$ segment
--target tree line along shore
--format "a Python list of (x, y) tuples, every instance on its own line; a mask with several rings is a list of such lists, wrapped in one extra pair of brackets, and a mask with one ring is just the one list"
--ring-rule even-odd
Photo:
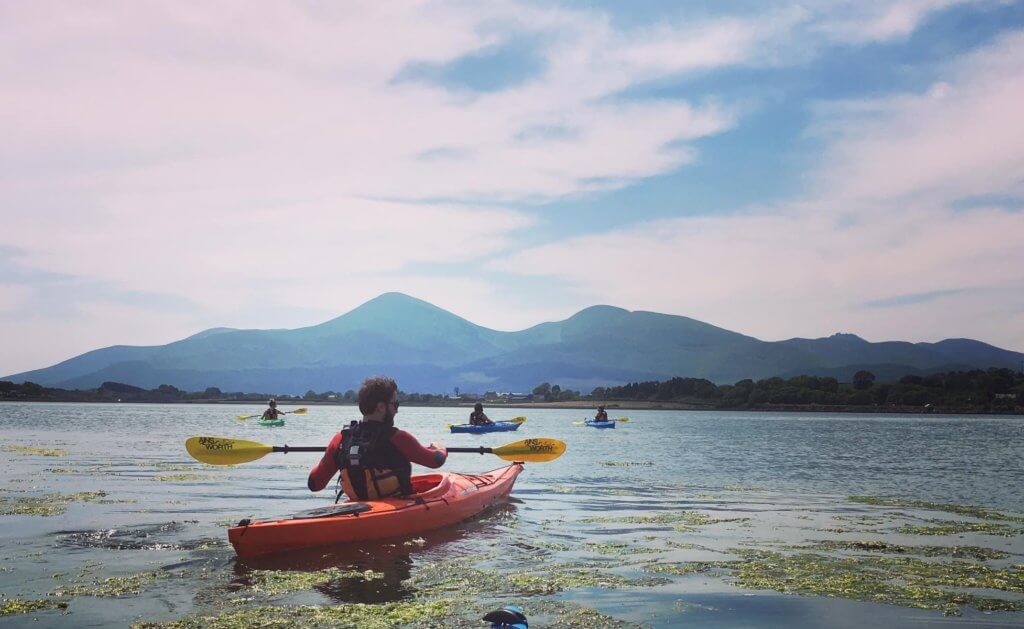
[[(907, 375), (894, 382), (878, 382), (869, 371), (857, 371), (849, 383), (840, 383), (836, 378), (815, 376), (777, 377), (718, 385), (706, 379), (678, 377), (663, 381), (636, 382), (612, 387), (597, 387), (587, 394), (550, 383), (542, 383), (526, 394), (460, 392), (456, 387), (451, 394), (399, 392), (400, 401), (406, 405), (459, 407), (480, 401), (493, 406), (569, 408), (592, 408), (598, 404), (624, 409), (736, 410), (777, 411), (991, 414), (1024, 414), (1024, 374), (1004, 367), (984, 370), (945, 372), (925, 376)], [(18, 384), (0, 380), (0, 401), (180, 403), (261, 403), (273, 397), (283, 404), (355, 404), (355, 390), (315, 392), (311, 390), (300, 396), (268, 393), (224, 392), (214, 386), (194, 393), (164, 384), (152, 390), (116, 382), (104, 382), (99, 388), (70, 390), (46, 387), (30, 382)]]

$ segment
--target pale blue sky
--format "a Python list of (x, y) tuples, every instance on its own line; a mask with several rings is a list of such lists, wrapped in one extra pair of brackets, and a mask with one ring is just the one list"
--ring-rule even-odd
[(517, 329), (566, 316), (595, 303), (681, 314), (769, 340), (849, 331), (873, 340), (969, 337), (1024, 351), (1024, 96), (1024, 2), (970, 0), (818, 1), (787, 2), (565, 2), (288, 4), (251, 12), (222, 7), (89, 6), (54, 1), (0, 6), (0, 220), (0, 337), (0, 374), (41, 367), (103, 345), (166, 343), (209, 327), (297, 327), (329, 319), (384, 291), (403, 291), (495, 329)]

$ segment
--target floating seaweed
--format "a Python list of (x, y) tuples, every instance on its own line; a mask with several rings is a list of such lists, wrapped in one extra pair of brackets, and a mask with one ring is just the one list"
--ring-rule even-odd
[(932, 562), (909, 558), (871, 557), (834, 557), (810, 553), (790, 555), (764, 550), (736, 550), (742, 561), (718, 564), (734, 571), (731, 581), (739, 587), (880, 602), (917, 608), (940, 609), (950, 615), (957, 615), (962, 606), (971, 606), (982, 611), (1024, 611), (1024, 601), (994, 598), (953, 591), (947, 588), (979, 588), (1018, 592), (1024, 591), (1024, 578), (1021, 571), (1015, 567), (1002, 569), (969, 562)]
[(28, 614), (53, 608), (64, 609), (68, 608), (68, 602), (54, 599), (24, 599), (13, 598), (0, 600), (0, 616), (24, 614)]
[(567, 551), (571, 549), (571, 546), (567, 544), (559, 542), (549, 542), (541, 540), (531, 540), (530, 544), (535, 547), (553, 551)]
[(928, 521), (931, 525), (905, 525), (899, 528), (895, 532), (900, 534), (911, 535), (940, 536), (967, 533), (978, 533), (1006, 537), (1011, 537), (1024, 534), (1024, 531), (1006, 525), (993, 523), (979, 523), (960, 521), (954, 521), (933, 519)]
[(1006, 558), (1010, 555), (1005, 552), (989, 548), (974, 546), (909, 546), (894, 544), (882, 541), (850, 541), (828, 540), (800, 547), (804, 549), (834, 551), (839, 550), (873, 552), (892, 554), (914, 555), (930, 557), (947, 557), (974, 559), (981, 561)]
[(220, 478), (219, 476), (208, 474), (184, 473), (179, 473), (177, 474), (162, 474), (152, 477), (159, 482), (168, 482), (172, 483), (216, 480)]
[[(532, 599), (523, 602), (521, 606), (524, 612), (536, 626), (546, 626), (569, 629), (617, 629), (627, 627), (640, 627), (640, 625), (625, 622), (587, 607), (574, 603), (543, 599)], [(479, 626), (479, 622), (469, 626)]]
[(615, 542), (605, 543), (600, 543), (590, 542), (585, 544), (586, 547), (599, 553), (609, 555), (619, 555), (642, 554), (661, 552), (657, 549), (631, 546), (626, 543)]
[(552, 484), (548, 486), (549, 490), (555, 493), (564, 494), (570, 494), (579, 493), (580, 490), (577, 487), (558, 484)]
[(729, 564), (721, 562), (685, 562), (683, 563), (659, 563), (650, 565), (644, 567), (644, 571), (656, 574), (685, 575), (709, 572), (714, 568)]
[(140, 594), (144, 587), (158, 580), (172, 575), (165, 571), (155, 571), (120, 577), (109, 577), (90, 584), (73, 584), (56, 589), (50, 596), (63, 597), (86, 596), (101, 597), (119, 597)]
[(647, 461), (633, 462), (635, 461), (600, 461), (599, 464), (608, 467), (650, 467), (654, 465), (653, 462)]
[(313, 572), (299, 571), (267, 570), (259, 570), (251, 572), (251, 590), (268, 595), (277, 595), (292, 592), (312, 589), (317, 586), (344, 579), (355, 579), (363, 581), (370, 581), (384, 578), (384, 574), (370, 570), (361, 571), (357, 570), (343, 570), (336, 567), (332, 567), (327, 569)]
[(847, 497), (849, 501), (867, 505), (915, 509), (947, 512), (981, 519), (996, 520), (1024, 523), (1024, 516), (1007, 514), (982, 507), (947, 503), (939, 503), (927, 501), (857, 495)]
[(155, 629), (161, 627), (171, 629), (247, 629), (251, 627), (357, 627), (361, 629), (380, 629), (401, 626), (445, 626), (444, 619), (455, 615), (461, 603), (448, 599), (425, 602), (400, 602), (374, 605), (358, 603), (330, 606), (262, 606), (227, 612), (217, 615), (195, 616), (167, 623), (139, 623), (132, 625), (133, 629)]
[(555, 594), (564, 590), (585, 587), (595, 587), (609, 589), (644, 587), (666, 583), (665, 579), (647, 577), (632, 579), (603, 571), (593, 564), (550, 564), (536, 570), (518, 571), (501, 571), (487, 570), (475, 567), (480, 558), (465, 558), (431, 565), (421, 570), (404, 583), (419, 592), (420, 596), (438, 596), (453, 592), (463, 592), (471, 590), (479, 594), (537, 596)]
[(51, 457), (63, 457), (67, 456), (67, 451), (60, 449), (52, 449), (15, 445), (5, 445), (0, 448), (1, 450), (18, 454)]
[(713, 518), (706, 514), (695, 511), (683, 511), (631, 516), (600, 516), (581, 519), (581, 523), (604, 523), (653, 525), (664, 526), (672, 525), (676, 531), (685, 532), (694, 530), (698, 527), (727, 522), (742, 522), (750, 519), (744, 517), (730, 518)]
[(41, 497), (18, 497), (14, 498), (0, 497), (0, 515), (24, 515), (50, 517), (65, 513), (67, 505), (74, 502), (94, 502), (106, 496), (106, 492), (97, 491), (95, 492), (81, 492), (74, 494), (48, 494)]
[(601, 572), (591, 569), (557, 567), (541, 572), (518, 572), (497, 576), (506, 579), (513, 593), (526, 596), (554, 594), (569, 589), (575, 589), (583, 587), (595, 587), (609, 589), (644, 587), (664, 584), (669, 581), (656, 578), (647, 578), (631, 579), (610, 573)]

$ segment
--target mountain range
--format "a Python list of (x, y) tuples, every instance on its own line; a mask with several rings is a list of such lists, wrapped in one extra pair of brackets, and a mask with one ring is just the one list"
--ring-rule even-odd
[(669, 379), (676, 376), (706, 378), (720, 384), (772, 376), (829, 375), (848, 382), (856, 371), (866, 368), (883, 381), (906, 375), (992, 367), (1019, 368), (1024, 355), (970, 339), (949, 339), (933, 343), (869, 342), (853, 334), (838, 334), (825, 338), (764, 341), (686, 317), (605, 306), (588, 307), (565, 320), (540, 324), (521, 331), (504, 332), (482, 327), (426, 302), (400, 293), (386, 293), (335, 319), (311, 327), (269, 330), (214, 328), (162, 346), (114, 346), (91, 351), (46, 368), (12, 375), (2, 379), (70, 389), (96, 388), (106, 380), (150, 388), (166, 383), (192, 392), (214, 386), (226, 391), (282, 393), (355, 389), (367, 375), (386, 374), (395, 377), (402, 389), (409, 392), (486, 391), (528, 392), (539, 383), (548, 382), (587, 393), (595, 386), (619, 385), (627, 382)]

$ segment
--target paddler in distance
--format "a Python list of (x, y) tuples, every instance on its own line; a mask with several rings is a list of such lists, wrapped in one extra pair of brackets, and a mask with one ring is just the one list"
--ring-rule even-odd
[(338, 471), (341, 490), (352, 500), (372, 500), (385, 497), (411, 494), (411, 463), (431, 468), (440, 468), (447, 459), (447, 451), (441, 444), (432, 444), (428, 447), (422, 446), (412, 434), (394, 427), (394, 419), (399, 407), (397, 383), (392, 379), (385, 377), (371, 377), (364, 381), (358, 393), (358, 407), (363, 416), (362, 421), (354, 421), (332, 439), (319, 463), (310, 471), (307, 485), (311, 491), (319, 491), (325, 488)]
[(469, 421), (471, 425), (478, 426), (489, 425), (493, 425), (494, 422), (489, 419), (484, 412), (483, 409), (482, 403), (478, 402), (474, 405), (474, 410), (470, 415)]
[(596, 422), (605, 422), (609, 421), (607, 411), (606, 413), (604, 405), (598, 405), (596, 414), (593, 421)]
[(275, 399), (270, 399), (268, 403), (269, 408), (265, 410), (261, 417), (262, 420), (276, 420), (285, 413), (277, 409), (277, 404)]

